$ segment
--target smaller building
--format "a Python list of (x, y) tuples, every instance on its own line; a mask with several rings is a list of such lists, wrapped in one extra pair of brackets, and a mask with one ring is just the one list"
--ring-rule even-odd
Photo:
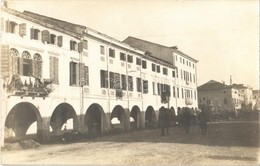
[(224, 111), (235, 112), (239, 109), (241, 109), (241, 93), (236, 89), (232, 86), (226, 85), (225, 83), (221, 83), (213, 80), (211, 80), (206, 83), (198, 87), (199, 108), (203, 109), (205, 108), (211, 111), (223, 112)]

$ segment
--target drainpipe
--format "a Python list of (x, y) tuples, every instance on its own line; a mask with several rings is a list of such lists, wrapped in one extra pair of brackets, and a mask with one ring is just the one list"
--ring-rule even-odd
[[(111, 117), (110, 108), (110, 82), (109, 67), (109, 61), (108, 63), (109, 59), (108, 51), (107, 51), (112, 43), (112, 41), (107, 45), (107, 49), (105, 49), (105, 52), (107, 64), (107, 73), (108, 85), (107, 90), (108, 88), (108, 101), (107, 99), (108, 104), (107, 102), (108, 108), (109, 118), (111, 118), (110, 115)], [(111, 119), (109, 119), (110, 121), (111, 124)]]

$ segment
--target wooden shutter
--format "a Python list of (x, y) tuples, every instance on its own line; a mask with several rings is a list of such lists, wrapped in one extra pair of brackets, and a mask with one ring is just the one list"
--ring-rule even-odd
[(49, 66), (50, 68), (50, 79), (54, 80), (54, 57), (51, 56), (49, 57), (50, 61), (49, 60), (50, 64)]
[(50, 43), (50, 34), (48, 30), (43, 30), (42, 33), (42, 42), (45, 42)]
[(4, 19), (5, 18), (1, 17), (1, 31), (4, 31)]
[(18, 57), (18, 73), (19, 75), (23, 75), (23, 58), (22, 57)]
[(74, 41), (70, 40), (70, 50), (74, 50), (73, 47), (73, 42)]
[(88, 49), (88, 41), (84, 40), (83, 43), (83, 47), (84, 49)]
[(63, 43), (63, 36), (58, 36), (58, 46), (61, 47), (62, 47)]
[(26, 34), (26, 24), (24, 23), (20, 24), (19, 25), (19, 35), (21, 36), (25, 36)]
[(32, 76), (36, 78), (41, 78), (42, 76), (42, 61), (34, 60), (32, 62)]
[(83, 52), (83, 42), (79, 42), (78, 45), (78, 51), (79, 53)]
[(59, 82), (59, 78), (58, 80), (59, 76), (59, 70), (58, 72), (59, 66), (59, 59), (56, 57), (54, 57), (54, 82), (57, 83)]
[(4, 77), (8, 77), (10, 74), (10, 61), (9, 57), (10, 59), (9, 50), (9, 45), (1, 45), (1, 75)]
[(79, 63), (79, 85), (82, 86), (86, 85), (86, 78), (85, 75), (86, 77), (85, 68), (85, 64), (83, 63)]
[(34, 39), (34, 29), (32, 27), (30, 30), (30, 39)]
[(18, 74), (18, 57), (16, 56), (11, 56), (11, 66), (12, 64), (11, 68), (12, 74)]
[(6, 22), (6, 32), (9, 33), (10, 31), (10, 24), (8, 19)]
[(70, 78), (70, 86), (73, 85), (73, 61), (71, 61), (70, 64), (70, 74), (69, 72)]

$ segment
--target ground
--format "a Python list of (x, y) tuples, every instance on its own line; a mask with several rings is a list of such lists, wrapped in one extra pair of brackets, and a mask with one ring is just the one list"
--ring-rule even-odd
[(22, 150), (2, 151), (2, 164), (70, 164), (107, 165), (258, 165), (260, 160), (259, 155), (259, 122), (223, 122), (219, 123), (210, 123), (208, 135), (201, 135), (199, 128), (196, 126), (192, 126), (190, 134), (186, 135), (182, 127), (171, 127), (169, 136), (160, 136), (160, 129), (148, 130), (143, 130), (120, 134), (103, 136), (98, 138), (77, 143), (69, 143), (42, 145), (38, 148), (34, 149)]

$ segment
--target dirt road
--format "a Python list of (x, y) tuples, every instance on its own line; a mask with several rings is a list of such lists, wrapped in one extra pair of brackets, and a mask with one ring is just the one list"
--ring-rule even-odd
[(72, 165), (79, 164), (93, 164), (98, 165), (102, 164), (123, 165), (257, 165), (259, 158), (259, 141), (259, 132), (258, 123), (254, 124), (247, 124), (245, 128), (241, 128), (236, 124), (210, 124), (209, 135), (201, 135), (199, 129), (193, 125), (190, 135), (186, 135), (182, 128), (178, 127), (171, 128), (169, 136), (160, 136), (160, 130), (144, 130), (110, 136), (104, 136), (97, 139), (79, 143), (65, 144), (43, 145), (37, 149), (6, 151), (2, 151), (2, 164), (68, 164)]

